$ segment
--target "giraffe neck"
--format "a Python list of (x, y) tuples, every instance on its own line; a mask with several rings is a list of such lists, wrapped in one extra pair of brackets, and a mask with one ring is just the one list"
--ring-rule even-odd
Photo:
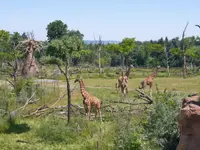
[(83, 97), (84, 96), (86, 91), (85, 86), (82, 80), (79, 81), (80, 86), (80, 90)]
[(125, 75), (128, 77), (129, 77), (130, 72), (131, 68), (132, 67), (129, 67)]

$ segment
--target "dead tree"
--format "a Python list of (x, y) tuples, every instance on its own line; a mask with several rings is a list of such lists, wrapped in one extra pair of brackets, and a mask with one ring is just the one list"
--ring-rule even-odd
[(183, 78), (186, 78), (186, 73), (187, 69), (186, 71), (187, 67), (186, 57), (185, 50), (184, 39), (186, 30), (189, 23), (187, 21), (187, 23), (183, 31), (182, 36), (182, 49), (184, 62), (183, 63)]
[(102, 72), (101, 60), (101, 56), (102, 44), (102, 39), (101, 35), (99, 35), (99, 39), (97, 43), (96, 41), (95, 34), (94, 36), (95, 44), (97, 48), (98, 52), (98, 62), (99, 66), (98, 64), (99, 70), (99, 74), (103, 73)]
[(30, 33), (29, 38), (20, 42), (17, 46), (16, 49), (20, 49), (24, 54), (25, 58), (24, 56), (22, 70), (22, 76), (25, 78), (33, 76), (35, 76), (39, 71), (34, 55), (35, 51), (40, 51), (42, 48), (42, 46), (39, 41), (35, 41), (34, 38), (33, 33)]

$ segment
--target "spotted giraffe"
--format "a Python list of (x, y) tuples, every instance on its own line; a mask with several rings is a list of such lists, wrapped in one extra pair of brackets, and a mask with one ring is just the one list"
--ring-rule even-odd
[(125, 94), (128, 93), (128, 79), (130, 74), (131, 68), (134, 66), (131, 65), (126, 72), (124, 76), (123, 70), (121, 75), (118, 79), (116, 84), (116, 88), (117, 92), (121, 87), (121, 93)]
[(152, 90), (153, 82), (156, 76), (157, 76), (158, 68), (158, 66), (156, 69), (152, 74), (148, 75), (149, 76), (145, 78), (141, 83), (141, 87), (139, 87), (139, 89), (143, 89), (144, 93), (145, 91), (145, 89), (148, 85), (149, 87), (150, 96), (152, 97)]
[(100, 117), (100, 118), (102, 122), (101, 109), (100, 111), (101, 107), (101, 103), (100, 100), (96, 97), (92, 95), (88, 92), (87, 92), (84, 84), (82, 79), (79, 76), (74, 82), (74, 83), (79, 82), (80, 86), (80, 88), (81, 94), (83, 98), (83, 102), (86, 114), (86, 118), (88, 115), (90, 121), (90, 115), (91, 117), (90, 111), (91, 113), (91, 107), (94, 107), (95, 109), (95, 117), (96, 119), (97, 114), (98, 113)]

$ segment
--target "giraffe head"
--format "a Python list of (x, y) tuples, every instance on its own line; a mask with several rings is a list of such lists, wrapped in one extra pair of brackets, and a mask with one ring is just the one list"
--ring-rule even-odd
[(158, 71), (160, 68), (160, 66), (157, 66), (154, 70), (152, 75), (154, 76), (152, 77), (156, 77), (158, 73)]
[(134, 67), (131, 63), (130, 68), (134, 68)]
[(75, 78), (74, 83), (79, 82), (81, 80), (81, 76), (79, 75), (77, 75), (76, 80)]

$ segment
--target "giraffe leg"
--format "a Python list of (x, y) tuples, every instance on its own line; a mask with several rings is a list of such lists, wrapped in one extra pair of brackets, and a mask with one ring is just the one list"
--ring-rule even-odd
[(102, 119), (101, 112), (100, 108), (98, 108), (98, 111), (101, 122), (102, 124)]
[(95, 108), (95, 118), (96, 120), (98, 109), (98, 108)]
[(152, 98), (152, 82), (149, 86), (150, 90), (150, 95)]
[(88, 105), (88, 116), (90, 121), (91, 113), (90, 110), (91, 112), (91, 107), (92, 106)]
[(87, 120), (87, 118), (88, 110), (86, 105), (84, 105), (85, 111), (85, 115)]
[(119, 91), (119, 86), (118, 81), (115, 86), (116, 88), (117, 94)]

